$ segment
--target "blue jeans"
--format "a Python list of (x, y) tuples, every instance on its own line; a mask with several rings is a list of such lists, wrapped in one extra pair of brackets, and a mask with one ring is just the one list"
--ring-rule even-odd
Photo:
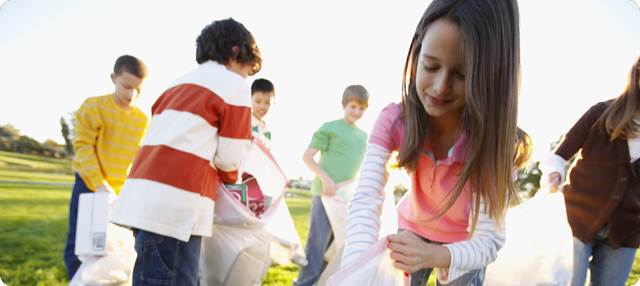
[[(574, 268), (572, 286), (585, 286), (587, 268), (590, 268), (591, 278), (590, 286), (611, 286), (624, 285), (628, 279), (635, 258), (636, 248), (630, 248), (622, 247), (613, 251), (608, 241), (608, 227), (606, 224), (598, 233), (592, 242), (586, 243), (575, 237), (574, 238)], [(592, 257), (591, 263), (588, 259)]]
[(159, 285), (192, 286), (198, 285), (198, 276), (199, 260), (201, 245), (201, 236), (191, 236), (188, 242), (181, 241), (174, 238), (134, 228), (132, 229), (135, 240), (135, 249), (138, 255), (135, 262), (132, 277), (132, 286)]
[(89, 193), (93, 192), (86, 185), (80, 176), (76, 172), (75, 176), (76, 180), (72, 190), (69, 212), (69, 228), (64, 254), (64, 259), (69, 279), (73, 277), (81, 264), (76, 255), (74, 254), (75, 248), (76, 230), (79, 195), (83, 193)]
[(309, 231), (305, 247), (305, 252), (308, 262), (306, 266), (299, 268), (299, 274), (297, 280), (292, 281), (294, 286), (311, 286), (317, 282), (322, 272), (326, 266), (324, 259), (324, 255), (328, 247), (332, 234), (332, 229), (320, 196), (312, 196), (311, 201), (311, 205), (309, 219)]
[[(486, 268), (480, 268), (469, 272), (454, 280), (449, 282), (446, 286), (482, 286), (485, 278), (485, 272)], [(410, 274), (411, 276), (411, 286), (426, 286), (430, 276), (434, 268), (425, 268), (427, 269), (422, 269)], [(442, 245), (443, 243), (434, 241), (421, 237), (423, 241), (432, 244), (438, 245)], [(439, 281), (435, 282), (439, 286), (443, 285)]]

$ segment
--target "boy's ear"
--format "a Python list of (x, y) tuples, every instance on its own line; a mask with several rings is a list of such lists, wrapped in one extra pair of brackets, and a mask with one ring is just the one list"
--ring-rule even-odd
[(237, 46), (233, 46), (232, 49), (233, 54), (232, 58), (229, 58), (229, 64), (232, 64), (235, 60), (236, 62), (236, 59), (239, 53), (239, 47)]
[(115, 83), (116, 75), (113, 73), (112, 72), (110, 76), (112, 81), (115, 85)]

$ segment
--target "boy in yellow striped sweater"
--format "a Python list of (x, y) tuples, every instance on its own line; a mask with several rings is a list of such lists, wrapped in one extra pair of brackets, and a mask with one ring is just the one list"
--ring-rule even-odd
[(148, 124), (148, 118), (135, 104), (136, 100), (140, 93), (144, 80), (147, 76), (147, 69), (144, 63), (133, 56), (123, 55), (116, 60), (111, 79), (115, 86), (115, 91), (111, 94), (101, 96), (91, 97), (85, 100), (76, 113), (75, 133), (76, 137), (73, 145), (75, 153), (73, 168), (76, 173), (76, 181), (73, 188), (69, 214), (69, 230), (66, 245), (64, 258), (70, 280), (77, 270), (81, 263), (74, 254), (78, 203), (80, 193), (97, 192), (109, 192), (118, 194), (128, 174), (133, 160), (139, 149)]

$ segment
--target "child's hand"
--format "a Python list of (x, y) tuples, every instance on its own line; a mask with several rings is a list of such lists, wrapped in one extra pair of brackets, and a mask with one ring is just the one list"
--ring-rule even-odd
[(560, 185), (561, 176), (558, 172), (554, 172), (550, 174), (549, 173), (550, 193), (553, 193), (557, 191), (559, 185)]
[(337, 188), (334, 180), (327, 176), (328, 177), (321, 179), (323, 187), (322, 195), (327, 196), (334, 196), (336, 192)]
[(97, 187), (95, 192), (97, 193), (102, 192), (111, 193), (115, 194), (115, 190), (109, 185), (102, 185), (98, 187)]
[(410, 231), (404, 231), (399, 234), (392, 234), (388, 236), (390, 242), (388, 246), (391, 251), (390, 258), (394, 260), (393, 266), (398, 269), (402, 270), (407, 273), (412, 273), (424, 268), (445, 267), (449, 267), (451, 258), (449, 250), (444, 246), (431, 244), (424, 241), (417, 235)]

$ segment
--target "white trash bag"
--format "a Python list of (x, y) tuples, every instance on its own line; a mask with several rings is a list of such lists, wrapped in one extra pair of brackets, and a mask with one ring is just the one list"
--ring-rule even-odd
[(69, 283), (70, 286), (91, 286), (114, 285), (120, 285), (124, 286), (131, 285), (131, 276), (133, 268), (137, 255), (135, 251), (103, 256), (82, 256), (78, 258), (83, 262)]
[[(82, 262), (79, 268), (71, 279), (69, 285), (76, 286), (128, 285), (132, 284), (131, 277), (137, 254), (134, 248), (134, 244), (135, 240), (131, 230), (121, 227), (109, 222), (106, 226), (105, 247), (106, 245), (106, 255), (81, 255), (77, 258)], [(95, 199), (108, 200), (109, 208), (107, 218), (111, 215), (116, 198), (113, 194), (106, 196), (99, 194), (91, 193), (82, 195), (93, 195)], [(87, 208), (84, 204), (82, 207)], [(81, 203), (85, 203), (84, 199)]]
[[(397, 224), (397, 213), (393, 196), (393, 192), (386, 192), (382, 207), (381, 222), (379, 237), (384, 236), (381, 240), (387, 240), (386, 236), (393, 233), (396, 233), (398, 229)], [(342, 254), (346, 241), (346, 217), (349, 213), (344, 213), (344, 226), (342, 230), (344, 233), (344, 241), (327, 266), (319, 279), (318, 286), (331, 285), (327, 282), (334, 276), (345, 276), (344, 272), (353, 272), (356, 268), (352, 266), (340, 269)], [(337, 218), (338, 212), (333, 209), (337, 205), (335, 201), (323, 200), (327, 214), (332, 225), (332, 229), (335, 229), (334, 225), (334, 221), (341, 221), (341, 218)], [(359, 256), (359, 258), (367, 253), (367, 257), (379, 254), (380, 249), (376, 249), (374, 244)], [(398, 270), (394, 268), (383, 259), (378, 266), (383, 271), (395, 271)], [(366, 271), (361, 271), (351, 275), (366, 275), (361, 279), (370, 279)], [(355, 185), (345, 185), (345, 193), (351, 187), (355, 187)], [(398, 285), (404, 285), (405, 281), (409, 285), (408, 278)], [(370, 267), (362, 263), (359, 267)], [(394, 281), (394, 284), (379, 284), (382, 285), (396, 285)], [(330, 204), (328, 209), (325, 201)], [(389, 252), (387, 249), (386, 253), (388, 259)], [(347, 284), (333, 284), (336, 285), (349, 285)], [(388, 266), (393, 269), (385, 269)], [(338, 280), (343, 278), (334, 278)], [(360, 285), (368, 285), (366, 284), (357, 284)], [(337, 283), (334, 279), (333, 283)], [(333, 235), (337, 237), (340, 235)], [(387, 242), (385, 246), (389, 244)], [(337, 195), (336, 197), (341, 197)]]
[(391, 251), (388, 248), (389, 241), (388, 236), (384, 236), (364, 252), (351, 264), (342, 269), (328, 279), (326, 286), (348, 286), (357, 285), (380, 286), (401, 286), (410, 285), (410, 278), (405, 276), (403, 271), (393, 267), (393, 262), (389, 256)]
[(230, 191), (220, 182), (215, 202), (214, 224), (212, 237), (203, 237), (200, 259), (199, 280), (201, 286), (236, 285), (261, 285), (268, 269), (273, 263), (285, 265), (294, 262), (299, 264), (306, 265), (307, 261), (284, 198), (287, 186), (287, 181), (286, 177), (269, 151), (258, 140), (253, 140), (251, 149), (249, 154), (242, 164), (243, 171), (255, 179), (265, 199), (265, 207), (264, 212), (257, 215), (237, 199), (236, 195)]
[(337, 255), (339, 250), (343, 248), (346, 243), (346, 234), (348, 210), (348, 202), (352, 197), (357, 185), (357, 180), (349, 180), (351, 181), (342, 182), (336, 185), (337, 189), (334, 196), (321, 196), (321, 200), (330, 223), (334, 239), (325, 253), (324, 261), (331, 262), (335, 256), (341, 256), (341, 252)]
[(506, 217), (507, 241), (499, 252), (496, 260), (488, 266), (486, 272), (485, 285), (500, 286), (523, 285), (570, 285), (573, 273), (573, 238), (571, 229), (567, 221), (566, 211), (563, 194), (559, 192), (549, 193), (547, 189), (541, 189), (535, 197), (519, 206), (508, 210)]

